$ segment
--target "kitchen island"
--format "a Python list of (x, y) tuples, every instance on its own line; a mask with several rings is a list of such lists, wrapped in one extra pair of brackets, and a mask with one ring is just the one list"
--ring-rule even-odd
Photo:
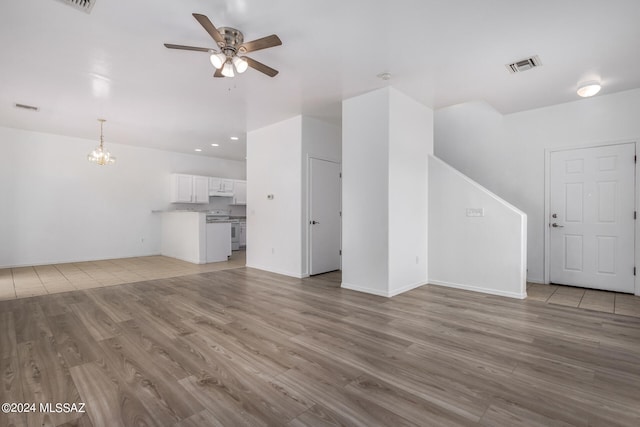
[(162, 213), (162, 231), (161, 254), (170, 257), (197, 264), (226, 261), (231, 254), (231, 221), (219, 221), (208, 223), (206, 219), (207, 213), (194, 211), (167, 211)]

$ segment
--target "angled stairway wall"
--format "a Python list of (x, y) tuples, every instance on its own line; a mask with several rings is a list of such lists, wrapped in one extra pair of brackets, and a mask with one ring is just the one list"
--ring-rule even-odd
[(429, 283), (480, 292), (517, 298), (526, 298), (527, 222), (527, 215), (498, 197), (436, 157), (429, 156), (428, 164), (429, 202), (428, 230)]

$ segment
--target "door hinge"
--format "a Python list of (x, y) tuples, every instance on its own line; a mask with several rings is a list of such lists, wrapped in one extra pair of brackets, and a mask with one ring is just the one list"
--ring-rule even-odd
[(339, 176), (341, 178), (342, 178), (342, 174), (340, 171)]
[(339, 254), (342, 255), (342, 251), (340, 250), (339, 249)]
[(340, 210), (339, 214), (340, 218), (342, 216), (342, 212)]
[(636, 267), (634, 267), (633, 270), (633, 275), (636, 276)]
[(634, 163), (637, 163), (637, 155), (634, 155)]
[(634, 211), (634, 216), (633, 217), (635, 221), (637, 218), (637, 211)]

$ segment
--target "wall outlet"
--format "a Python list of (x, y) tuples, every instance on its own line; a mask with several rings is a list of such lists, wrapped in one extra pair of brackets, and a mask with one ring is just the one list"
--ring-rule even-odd
[(482, 208), (467, 208), (466, 211), (466, 216), (469, 217), (484, 217), (484, 209)]

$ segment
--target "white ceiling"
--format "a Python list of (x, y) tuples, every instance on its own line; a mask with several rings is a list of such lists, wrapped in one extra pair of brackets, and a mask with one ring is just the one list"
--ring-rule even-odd
[[(97, 0), (90, 14), (78, 11), (58, 0), (12, 0), (0, 4), (0, 125), (98, 140), (98, 117), (106, 118), (105, 141), (192, 153), (195, 148), (203, 148), (202, 155), (244, 160), (246, 132), (301, 113), (340, 122), (340, 100), (390, 84), (429, 107), (438, 108), (463, 102), (484, 100), (505, 114), (575, 100), (577, 82), (600, 77), (604, 94), (640, 87), (640, 0), (400, 0), (376, 3), (369, 0), (228, 0)], [(282, 39), (284, 45), (248, 54), (281, 72), (273, 79), (251, 69), (236, 78), (214, 79), (207, 53), (165, 49), (163, 42), (213, 48), (216, 44), (193, 17), (192, 12), (206, 14), (216, 26), (238, 27), (249, 41), (274, 33)], [(509, 74), (504, 64), (538, 54), (544, 66), (519, 74)], [(40, 112), (21, 111), (13, 106), (15, 102), (39, 106)], [(375, 76), (383, 71), (392, 73), (392, 80), (384, 81)], [(239, 142), (229, 141), (230, 136), (240, 136)]]

